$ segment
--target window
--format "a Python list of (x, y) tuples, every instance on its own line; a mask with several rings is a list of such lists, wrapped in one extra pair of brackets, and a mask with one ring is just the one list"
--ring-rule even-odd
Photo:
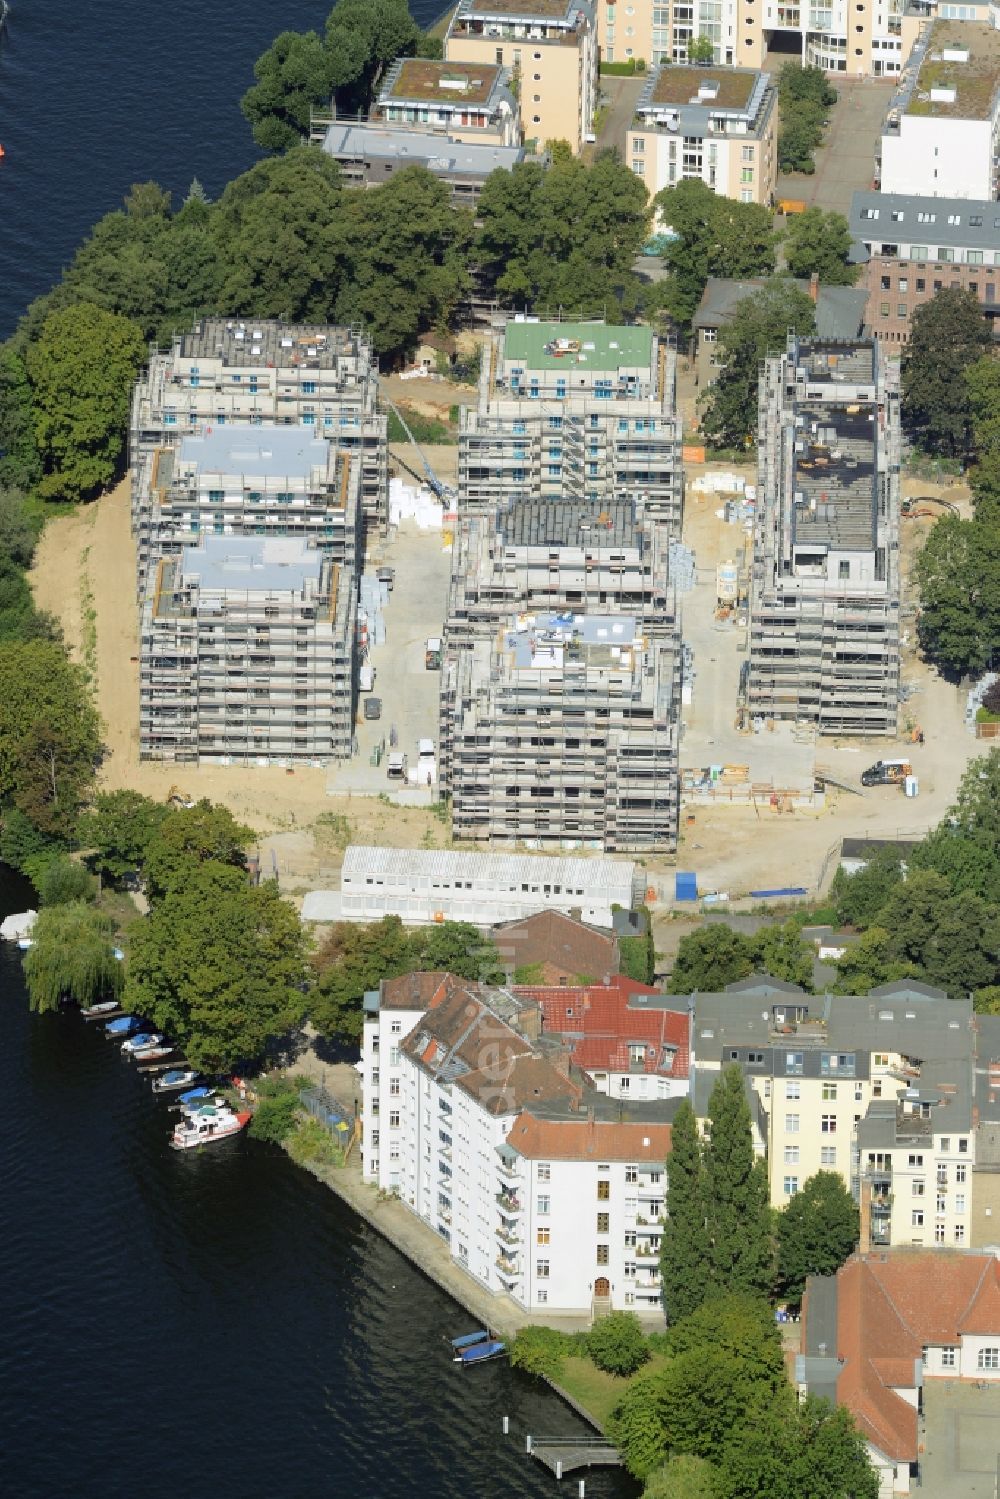
[(911, 1167), (923, 1167), (923, 1154), (909, 1154), (908, 1159), (908, 1165)]
[(941, 1348), (940, 1360), (942, 1368), (955, 1368), (957, 1362), (956, 1358), (957, 1350), (953, 1347)]
[(538, 1196), (536, 1205), (537, 1213), (541, 1216), (548, 1215), (550, 1211), (550, 1198), (547, 1196)]
[[(837, 1097), (837, 1085), (834, 1083), (825, 1082), (822, 1084), (821, 1095), (823, 1101), (836, 1101)], [(849, 570), (849, 562), (847, 565)]]
[(944, 1244), (946, 1235), (944, 1223), (939, 1223), (935, 1225), (934, 1234), (934, 1239), (936, 1244)]
[(608, 1201), (610, 1198), (610, 1182), (606, 1180), (599, 1180), (597, 1183), (597, 1199), (601, 1201)]
[(635, 154), (640, 155), (644, 153), (644, 139), (641, 137), (636, 137), (633, 141), (632, 149)]
[(787, 1081), (785, 1087), (785, 1094), (786, 1100), (799, 1100), (801, 1095), (801, 1084), (797, 1081)]
[(743, 167), (741, 170), (741, 184), (752, 184), (754, 177), (754, 171), (753, 167)]
[(800, 1151), (798, 1146), (784, 1146), (784, 1165), (798, 1165), (800, 1160)]
[(946, 1154), (951, 1152), (951, 1139), (948, 1137), (942, 1137), (940, 1145), (941, 1152)]
[(914, 1179), (912, 1183), (912, 1195), (922, 1197), (925, 1193), (925, 1183), (923, 1179)]
[(791, 1196), (797, 1194), (799, 1182), (797, 1176), (785, 1176), (783, 1180), (783, 1187), (784, 1195)]
[(801, 1074), (803, 1070), (804, 1053), (800, 1052), (788, 1052), (785, 1059), (786, 1063), (786, 1073), (791, 1074)]
[(837, 1128), (837, 1116), (830, 1114), (825, 1114), (821, 1116), (821, 1132), (827, 1134), (836, 1132)]
[(550, 1242), (550, 1227), (541, 1227), (537, 1229), (536, 1240), (537, 1244), (541, 1246), (547, 1246)]
[(536, 1277), (539, 1279), (548, 1279), (550, 1274), (550, 1262), (546, 1259), (540, 1259), (536, 1261)]
[(743, 145), (741, 154), (743, 163), (753, 163), (755, 154), (755, 147), (752, 145)]
[(924, 1223), (924, 1214), (922, 1210), (913, 1210), (911, 1214), (911, 1225), (914, 1227), (922, 1227)]
[(964, 1214), (966, 1210), (966, 1199), (965, 1194), (956, 1194), (954, 1201), (954, 1212), (957, 1214)]
[(638, 1168), (634, 1165), (627, 1165), (625, 1169), (625, 1179), (626, 1183), (636, 1183), (638, 1180)]
[(960, 1244), (964, 1243), (966, 1230), (964, 1225), (956, 1225), (954, 1231), (954, 1240), (956, 1244)]
[(645, 165), (643, 160), (634, 158), (631, 163), (631, 169), (633, 173), (640, 176), (644, 176)]
[(609, 1264), (610, 1252), (608, 1244), (598, 1244), (596, 1254), (596, 1262), (598, 1266), (606, 1266)]
[(969, 250), (966, 254), (966, 260), (968, 264), (978, 266), (984, 264), (984, 256), (982, 251)]
[(836, 1162), (837, 1152), (836, 1147), (825, 1146), (821, 1148), (821, 1166), (826, 1167), (836, 1167)]
[(958, 1152), (961, 1154), (968, 1154), (969, 1143), (967, 1138), (960, 1138), (958, 1142)]
[(390, 1033), (393, 1035), (401, 1035), (402, 1023), (400, 1020), (395, 1020), (391, 1022), (390, 1029)]
[(537, 1300), (538, 1304), (547, 1304), (548, 1296), (547, 1289), (539, 1289), (537, 1292)]
[(800, 1115), (796, 1114), (785, 1114), (785, 1134), (799, 1133)]
[(397, 1078), (391, 1078), (389, 1086), (389, 1093), (391, 1097), (396, 1097), (400, 1096), (400, 1080)]
[(390, 1128), (397, 1129), (400, 1127), (400, 1113), (397, 1111), (391, 1111), (389, 1117), (389, 1122)]
[(964, 1163), (959, 1163), (955, 1169), (955, 1179), (957, 1184), (965, 1184), (967, 1168)]
[(597, 1234), (609, 1234), (609, 1213), (599, 1213), (597, 1216)]

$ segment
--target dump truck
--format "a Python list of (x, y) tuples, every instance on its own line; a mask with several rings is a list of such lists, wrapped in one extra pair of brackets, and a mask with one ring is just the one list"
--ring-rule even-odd
[(442, 663), (442, 642), (440, 637), (428, 637), (425, 643), (425, 669), (430, 670), (440, 670)]
[(405, 780), (407, 772), (407, 756), (401, 752), (393, 752), (388, 755), (387, 768), (387, 775), (389, 779)]
[(861, 776), (862, 786), (869, 787), (883, 785), (901, 785), (912, 772), (912, 767), (909, 761), (903, 760), (882, 761), (880, 760), (863, 772)]

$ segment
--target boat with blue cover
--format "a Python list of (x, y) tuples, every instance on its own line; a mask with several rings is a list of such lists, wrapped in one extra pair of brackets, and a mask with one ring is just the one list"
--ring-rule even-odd
[(460, 1349), (455, 1353), (454, 1361), (460, 1363), (463, 1367), (488, 1361), (506, 1354), (506, 1346), (504, 1342), (488, 1337), (485, 1341), (478, 1341), (466, 1347)]
[(174, 1093), (187, 1088), (191, 1084), (196, 1082), (198, 1074), (194, 1069), (180, 1068), (173, 1068), (153, 1079), (152, 1086), (153, 1091), (159, 1093)]
[(482, 1342), (489, 1340), (490, 1335), (487, 1329), (481, 1329), (474, 1332), (457, 1337), (450, 1340), (450, 1345), (455, 1352)]
[(199, 1104), (215, 1093), (215, 1089), (206, 1085), (200, 1085), (181, 1094), (178, 1102), (183, 1106)]
[(121, 1048), (124, 1053), (137, 1054), (151, 1047), (158, 1046), (163, 1042), (163, 1034), (152, 1032), (141, 1031), (126, 1038), (123, 1042)]
[(105, 1026), (105, 1034), (111, 1039), (124, 1039), (140, 1029), (143, 1023), (140, 1018), (132, 1015), (125, 1015), (112, 1021)]

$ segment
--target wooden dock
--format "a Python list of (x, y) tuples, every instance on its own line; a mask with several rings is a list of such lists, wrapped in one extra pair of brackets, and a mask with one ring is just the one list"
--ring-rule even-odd
[(622, 1459), (617, 1449), (600, 1436), (590, 1437), (576, 1437), (566, 1438), (527, 1438), (527, 1449), (529, 1454), (544, 1464), (559, 1479), (571, 1472), (579, 1469), (599, 1466), (606, 1467), (617, 1467), (622, 1465)]

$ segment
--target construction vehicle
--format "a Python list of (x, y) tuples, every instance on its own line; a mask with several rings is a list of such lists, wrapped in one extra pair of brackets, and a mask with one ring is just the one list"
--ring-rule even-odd
[(405, 780), (407, 772), (407, 757), (405, 753), (399, 752), (389, 753), (387, 764), (387, 775), (389, 779)]
[(381, 394), (386, 404), (396, 416), (408, 439), (418, 455), (427, 482), (432, 491), (443, 504), (455, 496), (455, 489), (438, 479), (429, 462), (398, 407), (387, 394), (384, 387), (380, 385)]
[(882, 761), (880, 760), (863, 772), (861, 778), (862, 786), (869, 787), (883, 785), (902, 785), (908, 776), (912, 775), (912, 767), (909, 761), (903, 760)]
[(778, 212), (783, 215), (788, 216), (801, 214), (805, 212), (807, 207), (806, 203), (802, 200), (784, 199), (780, 199), (777, 206)]
[(428, 637), (425, 643), (425, 670), (440, 670), (442, 663), (442, 642), (440, 637)]
[(192, 808), (195, 804), (194, 800), (174, 784), (169, 788), (166, 798), (167, 805), (181, 807), (187, 809)]
[(930, 517), (936, 513), (933, 509), (928, 507), (938, 506), (950, 513), (956, 515), (960, 513), (957, 506), (952, 502), (939, 497), (927, 495), (902, 499), (900, 510), (901, 517), (907, 519)]

